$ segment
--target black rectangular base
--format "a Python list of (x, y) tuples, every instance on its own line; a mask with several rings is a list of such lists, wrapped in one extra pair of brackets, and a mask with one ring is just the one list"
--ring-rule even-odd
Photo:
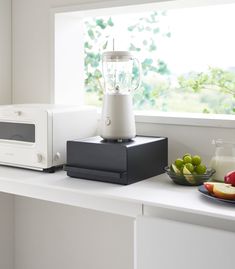
[(168, 143), (167, 138), (159, 137), (150, 137), (138, 136), (131, 141), (119, 143), (120, 142), (106, 142), (100, 137), (94, 137), (86, 139), (67, 142), (67, 163), (65, 167), (68, 176), (99, 181), (121, 184), (126, 185), (164, 173), (164, 167), (167, 166), (168, 160)]

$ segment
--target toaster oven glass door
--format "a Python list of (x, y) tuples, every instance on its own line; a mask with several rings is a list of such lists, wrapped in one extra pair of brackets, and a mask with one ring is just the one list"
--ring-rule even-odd
[(34, 143), (35, 141), (35, 125), (33, 124), (20, 123), (8, 122), (0, 122), (0, 140), (5, 140), (29, 142)]

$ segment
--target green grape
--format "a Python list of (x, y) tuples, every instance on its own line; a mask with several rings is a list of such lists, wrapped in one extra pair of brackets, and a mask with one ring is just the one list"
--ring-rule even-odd
[(185, 156), (189, 156), (192, 157), (190, 153), (186, 153), (185, 155), (184, 153), (183, 160)]
[(194, 165), (190, 163), (186, 163), (185, 166), (191, 173), (194, 171)]
[(180, 169), (184, 164), (183, 160), (179, 158), (175, 160), (175, 165), (178, 166), (176, 167)]
[(192, 163), (192, 157), (188, 155), (187, 155), (183, 157), (183, 161), (185, 164), (188, 163)]
[(206, 173), (206, 166), (202, 164), (201, 164), (197, 166), (196, 166), (195, 170), (197, 174), (201, 175)]
[(201, 163), (201, 157), (198, 155), (196, 155), (192, 157), (192, 164), (196, 166), (200, 165)]

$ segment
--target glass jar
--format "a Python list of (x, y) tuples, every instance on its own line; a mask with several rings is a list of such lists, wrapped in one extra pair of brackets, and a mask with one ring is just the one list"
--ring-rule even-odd
[(210, 166), (216, 170), (216, 172), (213, 177), (213, 179), (220, 182), (224, 182), (224, 177), (227, 173), (231, 171), (235, 171), (235, 142), (231, 142), (222, 140), (223, 139), (219, 139), (217, 140), (213, 140), (212, 142), (215, 146), (215, 155), (212, 157)]
[(105, 86), (105, 94), (129, 94), (138, 88), (140, 83), (140, 65), (137, 59), (133, 57), (129, 51), (108, 51), (103, 53), (102, 60), (102, 64), (103, 74)]

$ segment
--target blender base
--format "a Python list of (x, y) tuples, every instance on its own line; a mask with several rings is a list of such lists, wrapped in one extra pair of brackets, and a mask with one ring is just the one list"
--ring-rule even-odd
[(164, 168), (168, 163), (168, 142), (167, 138), (161, 137), (154, 137), (138, 136), (130, 141), (118, 142), (107, 141), (98, 136), (86, 139), (67, 142), (67, 164), (64, 166), (68, 176), (78, 178), (126, 185), (164, 173)]
[(133, 141), (133, 139), (103, 139), (103, 142), (106, 143), (124, 143)]

